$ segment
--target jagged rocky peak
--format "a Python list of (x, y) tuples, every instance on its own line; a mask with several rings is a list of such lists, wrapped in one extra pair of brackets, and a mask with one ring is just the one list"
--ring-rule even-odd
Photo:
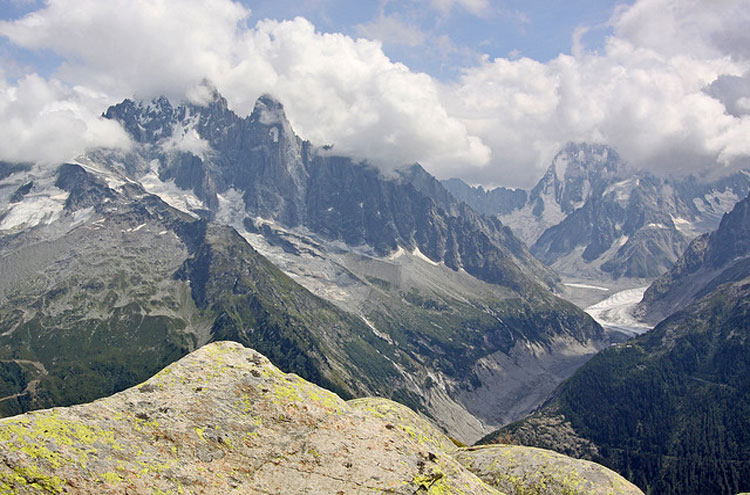
[(265, 127), (269, 128), (268, 133), (274, 143), (291, 144), (294, 148), (294, 152), (299, 153), (302, 142), (300, 138), (296, 135), (287, 117), (284, 105), (276, 98), (272, 94), (264, 93), (256, 100), (253, 111), (249, 117), (249, 121), (253, 124), (260, 124)]
[(139, 143), (151, 142), (169, 135), (169, 133), (165, 133), (165, 126), (171, 124), (174, 110), (168, 99), (164, 96), (153, 99), (148, 104), (142, 101), (127, 99), (120, 103), (108, 108), (104, 114), (105, 118), (118, 121), (133, 139)]
[(188, 101), (193, 104), (206, 107), (217, 106), (224, 109), (228, 109), (228, 104), (226, 98), (224, 98), (213, 83), (207, 79), (203, 79), (201, 83), (187, 92), (186, 96)]
[(257, 99), (251, 116), (251, 120), (256, 120), (265, 125), (272, 125), (287, 122), (287, 120), (283, 104), (277, 99), (268, 93), (264, 93)]
[(85, 208), (96, 206), (114, 197), (113, 191), (100, 179), (88, 173), (78, 164), (67, 163), (60, 166), (57, 171), (57, 178), (54, 186), (70, 193), (65, 204), (65, 209), (69, 211), (74, 211)]
[(568, 143), (565, 148), (556, 155), (552, 165), (555, 169), (558, 177), (566, 179), (584, 175), (615, 174), (621, 167), (622, 163), (618, 153), (613, 149), (605, 145), (585, 143)]
[(220, 206), (219, 195), (231, 189), (240, 193), (248, 210), (254, 215), (275, 219), (289, 225), (297, 225), (304, 216), (304, 201), (307, 173), (303, 157), (304, 143), (294, 132), (285, 114), (282, 104), (269, 95), (262, 95), (257, 101), (251, 116), (241, 117), (228, 107), (226, 99), (208, 82), (187, 94), (189, 100), (174, 104), (164, 97), (157, 98), (148, 103), (127, 100), (107, 110), (105, 117), (119, 121), (138, 144), (134, 151), (139, 161), (141, 174), (134, 178), (140, 180), (142, 175), (156, 171), (161, 182), (173, 181), (180, 188), (192, 191), (214, 214)]
[(556, 155), (544, 176), (532, 191), (531, 196), (532, 201), (547, 196), (559, 204), (563, 212), (569, 213), (582, 206), (593, 193), (600, 192), (624, 167), (621, 159), (615, 150), (604, 145), (584, 143), (570, 143)]
[(211, 83), (205, 82), (193, 90), (188, 92), (186, 101), (175, 103), (163, 95), (148, 102), (128, 99), (107, 109), (104, 116), (119, 122), (136, 142), (146, 144), (159, 144), (167, 150), (187, 151), (200, 156), (195, 147), (186, 146), (185, 136), (192, 133), (194, 139), (202, 140), (214, 150), (225, 152), (245, 141), (253, 146), (260, 142), (271, 147), (281, 147), (284, 158), (289, 159), (301, 153), (302, 141), (294, 132), (281, 103), (270, 94), (263, 94), (257, 99), (252, 113), (247, 118), (242, 118), (229, 108), (227, 101)]
[[(302, 141), (295, 133), (287, 117), (283, 104), (272, 95), (265, 93), (260, 96), (256, 101), (254, 108), (249, 118), (249, 122), (255, 126), (259, 125), (263, 128), (258, 133), (264, 133), (267, 141), (279, 145), (287, 160), (294, 162), (300, 162), (302, 151)], [(303, 179), (300, 176), (298, 180)]]

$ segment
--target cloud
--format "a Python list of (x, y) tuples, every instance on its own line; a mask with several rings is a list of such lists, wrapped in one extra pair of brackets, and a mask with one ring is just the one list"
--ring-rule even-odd
[(746, 73), (744, 76), (722, 75), (705, 88), (705, 92), (709, 95), (718, 100), (724, 105), (728, 113), (736, 117), (741, 117), (744, 115), (750, 115), (750, 73)]
[(145, 1), (119, 0), (50, 0), (45, 8), (15, 22), (0, 23), (0, 32), (25, 48), (53, 50), (66, 59), (57, 76), (74, 84), (86, 85), (117, 99), (134, 94), (147, 98), (162, 94), (175, 98), (184, 97), (206, 77), (213, 82), (238, 113), (248, 114), (260, 93), (272, 93), (284, 103), (296, 132), (314, 142), (335, 144), (335, 150), (391, 167), (420, 160), (430, 164), (436, 171), (447, 170), (457, 162), (476, 167), (488, 163), (491, 151), (476, 137), (468, 135), (464, 123), (448, 114), (440, 100), (439, 84), (428, 75), (413, 72), (386, 57), (379, 42), (353, 38), (340, 34), (321, 34), (303, 17), (284, 22), (264, 20), (249, 28), (244, 24), (250, 11), (228, 0), (157, 0)]
[(359, 35), (370, 39), (378, 40), (386, 44), (403, 45), (413, 47), (424, 44), (427, 35), (417, 26), (408, 24), (395, 17), (381, 14), (379, 17), (367, 23), (358, 25), (356, 28)]
[[(46, 135), (68, 154), (99, 139), (104, 143), (117, 142), (115, 130), (102, 127), (97, 115), (109, 104), (131, 95), (147, 98), (164, 94), (172, 98), (201, 98), (194, 91), (205, 77), (212, 81), (238, 113), (247, 115), (260, 93), (272, 93), (284, 103), (296, 132), (317, 144), (334, 144), (336, 151), (372, 160), (387, 167), (419, 161), (438, 176), (459, 176), (476, 183), (529, 186), (537, 180), (553, 156), (567, 141), (592, 141), (614, 146), (633, 166), (669, 173), (700, 171), (709, 166), (734, 167), (750, 157), (750, 42), (750, 1), (642, 0), (618, 9), (610, 21), (612, 33), (601, 52), (589, 52), (583, 42), (584, 25), (571, 40), (571, 52), (542, 63), (525, 57), (485, 59), (464, 70), (456, 81), (442, 82), (387, 58), (380, 42), (336, 33), (322, 34), (303, 17), (285, 21), (265, 20), (248, 25), (249, 9), (229, 0), (49, 0), (43, 8), (16, 21), (0, 22), (0, 32), (21, 48), (52, 51), (65, 60), (50, 82), (35, 75), (3, 87), (0, 118), (0, 134), (18, 136), (2, 143), (5, 156), (34, 156), (34, 146), (22, 144), (43, 141), (20, 136), (23, 125), (30, 134)], [(422, 46), (423, 38), (400, 21), (385, 16), (359, 28), (360, 35)], [(57, 141), (40, 115), (51, 108), (66, 114), (83, 135), (73, 147)], [(460, 8), (480, 16), (491, 6), (487, 0), (429, 0), (432, 6), (445, 14)], [(27, 120), (10, 134), (3, 130), (14, 125), (8, 115)], [(42, 95), (38, 104), (29, 96), (36, 92)]]
[(236, 62), (234, 58), (238, 31), (250, 12), (238, 3), (225, 0), (109, 0), (105, 2), (94, 0), (49, 0), (45, 7), (13, 22), (0, 22), (0, 32), (25, 49), (52, 50), (66, 60), (57, 73), (60, 78), (100, 89), (117, 96), (130, 95), (135, 89), (148, 97), (167, 90), (174, 96), (181, 95), (207, 72), (215, 73)]
[(614, 28), (614, 33), (617, 38), (644, 49), (648, 49), (667, 57), (671, 57), (689, 54), (694, 57), (703, 59), (722, 57), (728, 55), (747, 59), (750, 52), (748, 29), (750, 21), (750, 3), (746, 0), (728, 0), (714, 1), (692, 0), (640, 0), (630, 7), (620, 8), (610, 21)]
[[(489, 162), (490, 150), (477, 138), (469, 135), (464, 124), (459, 120), (449, 115), (441, 101), (438, 83), (426, 74), (413, 73), (402, 64), (393, 63), (383, 53), (379, 43), (361, 39), (355, 40), (339, 34), (318, 34), (309, 22), (299, 18), (289, 22), (263, 21), (255, 27), (251, 43), (261, 59), (270, 61), (268, 87), (258, 88), (275, 94), (284, 102), (295, 129), (314, 142), (335, 144), (336, 150), (358, 157), (374, 159), (387, 166), (399, 165), (416, 161), (428, 162), (439, 173), (461, 163), (471, 166), (480, 166)], [(239, 105), (245, 105), (240, 100), (246, 93), (246, 76), (227, 83), (223, 92), (234, 97)]]
[(461, 8), (477, 16), (485, 15), (490, 9), (490, 4), (489, 0), (429, 0), (430, 4), (444, 15), (448, 15), (455, 8)]
[(0, 78), (0, 159), (10, 161), (29, 161), (54, 164), (75, 158), (91, 146), (101, 146), (113, 148), (126, 148), (130, 141), (120, 126), (113, 122), (100, 117), (102, 97), (83, 88), (68, 88), (58, 81), (48, 81), (32, 73), (13, 84)]
[[(466, 70), (453, 91), (459, 96), (449, 108), (449, 112), (462, 118), (472, 134), (477, 135), (495, 151), (495, 163), (505, 160), (503, 182), (529, 184), (538, 176), (557, 150), (568, 141), (591, 141), (613, 145), (633, 165), (663, 173), (681, 173), (701, 171), (713, 163), (730, 166), (747, 158), (750, 148), (740, 136), (750, 128), (750, 120), (742, 109), (748, 95), (747, 65), (740, 60), (741, 47), (729, 51), (716, 37), (723, 26), (732, 24), (743, 2), (722, 2), (722, 8), (702, 2), (677, 2), (662, 0), (637, 2), (632, 8), (619, 11), (612, 20), (615, 35), (609, 38), (603, 54), (586, 52), (576, 36), (574, 55), (561, 55), (545, 64), (528, 59), (513, 60), (503, 59), (487, 60), (480, 66)], [(493, 166), (468, 174), (477, 182), (501, 182)]]

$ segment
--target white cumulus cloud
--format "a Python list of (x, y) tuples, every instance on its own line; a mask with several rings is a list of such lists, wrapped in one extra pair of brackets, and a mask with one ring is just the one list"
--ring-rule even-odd
[[(611, 20), (614, 32), (601, 53), (588, 52), (580, 46), (572, 55), (561, 55), (544, 64), (533, 60), (488, 59), (479, 66), (465, 70), (460, 80), (447, 92), (452, 101), (448, 112), (461, 118), (473, 134), (481, 138), (494, 152), (493, 166), (467, 172), (464, 176), (476, 182), (529, 185), (538, 177), (554, 155), (567, 141), (590, 141), (612, 145), (634, 166), (667, 173), (701, 172), (712, 166), (746, 165), (750, 150), (747, 139), (739, 138), (750, 129), (750, 119), (743, 110), (748, 66), (740, 33), (747, 32), (750, 2), (743, 0), (713, 2), (662, 0), (641, 0), (631, 7), (619, 10)], [(732, 78), (719, 85), (715, 82), (727, 77)]]
[(72, 159), (89, 147), (100, 146), (115, 148), (126, 148), (130, 142), (126, 134), (116, 123), (100, 117), (101, 107), (105, 101), (98, 95), (80, 87), (70, 89), (58, 81), (48, 81), (33, 73), (13, 83), (0, 78), (0, 160), (23, 162), (27, 161), (53, 164)]
[(445, 170), (457, 163), (480, 167), (489, 161), (490, 151), (477, 137), (469, 135), (463, 122), (449, 115), (439, 97), (439, 83), (425, 74), (416, 73), (386, 57), (379, 42), (317, 32), (312, 24), (301, 17), (288, 21), (263, 20), (250, 27), (245, 24), (249, 11), (230, 0), (75, 0), (49, 0), (46, 7), (17, 21), (0, 23), (0, 32), (22, 47), (51, 50), (66, 58), (57, 75), (73, 84), (85, 85), (112, 96), (112, 102), (133, 94), (146, 99), (163, 93), (176, 99), (191, 93), (204, 77), (212, 81), (240, 114), (248, 113), (261, 93), (272, 93), (284, 103), (296, 131), (313, 142), (335, 144), (336, 150), (390, 167), (417, 161), (428, 163), (437, 170)]
[[(0, 34), (27, 50), (50, 50), (65, 60), (50, 80), (31, 75), (0, 87), (0, 158), (51, 159), (97, 144), (122, 144), (117, 128), (97, 117), (109, 105), (129, 96), (148, 98), (163, 94), (173, 98), (201, 99), (195, 89), (204, 78), (210, 79), (238, 113), (247, 114), (260, 94), (269, 93), (282, 100), (296, 132), (317, 144), (333, 144), (336, 151), (390, 166), (419, 161), (439, 177), (460, 176), (472, 182), (528, 186), (537, 180), (555, 153), (568, 141), (591, 141), (612, 145), (634, 166), (664, 172), (689, 172), (741, 165), (750, 157), (749, 130), (750, 0), (641, 0), (617, 10), (611, 20), (612, 33), (601, 52), (588, 51), (582, 41), (583, 25), (571, 41), (571, 52), (542, 63), (525, 57), (488, 59), (464, 69), (458, 80), (445, 83), (387, 58), (380, 42), (365, 38), (396, 36), (404, 43), (420, 46), (420, 33), (408, 33), (408, 26), (388, 21), (360, 26), (360, 40), (338, 33), (321, 33), (306, 19), (250, 21), (250, 10), (233, 0), (48, 0), (42, 8), (18, 20), (0, 22)], [(491, 8), (489, 0), (423, 0), (445, 15), (458, 9), (480, 16)], [(61, 153), (41, 152), (58, 148)], [(39, 149), (32, 143), (48, 143)]]

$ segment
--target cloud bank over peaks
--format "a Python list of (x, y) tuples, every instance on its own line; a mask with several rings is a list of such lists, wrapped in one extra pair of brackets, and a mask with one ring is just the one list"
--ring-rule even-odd
[(55, 164), (78, 157), (85, 149), (92, 147), (127, 148), (130, 143), (128, 136), (119, 125), (100, 116), (102, 106), (107, 102), (102, 96), (82, 87), (69, 88), (57, 80), (48, 81), (32, 73), (13, 84), (0, 77), (0, 160), (15, 162), (37, 162), (41, 164)]
[(451, 172), (458, 162), (472, 168), (488, 164), (491, 153), (478, 137), (469, 135), (463, 122), (449, 115), (440, 99), (439, 83), (425, 74), (416, 73), (386, 57), (379, 42), (351, 38), (342, 34), (320, 34), (310, 22), (302, 18), (285, 21), (262, 20), (252, 27), (247, 26), (248, 9), (228, 0), (156, 0), (148, 1), (50, 0), (46, 7), (16, 21), (0, 23), (0, 31), (18, 45), (32, 49), (52, 50), (66, 59), (58, 71), (59, 77), (73, 84), (85, 85), (112, 97), (113, 102), (132, 95), (147, 99), (163, 94), (173, 99), (182, 99), (208, 77), (238, 113), (249, 114), (257, 96), (268, 92), (283, 102), (297, 134), (318, 144), (334, 144), (336, 151), (392, 167), (416, 161), (428, 162), (435, 172)]
[[(641, 0), (617, 10), (610, 21), (613, 31), (601, 53), (588, 51), (579, 38), (571, 41), (573, 51), (543, 63), (527, 58), (488, 58), (464, 70), (456, 81), (440, 81), (387, 58), (381, 42), (334, 33), (321, 33), (305, 18), (254, 21), (250, 10), (233, 0), (47, 0), (42, 8), (20, 19), (0, 22), (0, 34), (21, 48), (53, 52), (64, 60), (50, 81), (31, 74), (15, 82), (0, 80), (0, 159), (51, 160), (97, 144), (126, 146), (121, 131), (97, 117), (109, 105), (131, 96), (147, 99), (160, 95), (199, 102), (211, 96), (201, 93), (201, 80), (210, 79), (235, 112), (247, 116), (260, 94), (269, 93), (282, 102), (296, 133), (318, 145), (333, 144), (336, 152), (367, 159), (388, 168), (418, 161), (439, 177), (457, 176), (484, 185), (530, 186), (542, 175), (555, 153), (571, 140), (612, 145), (631, 165), (669, 174), (744, 165), (750, 155), (750, 48), (750, 0)], [(421, 45), (420, 33), (411, 36), (406, 25), (377, 18), (359, 28), (360, 36), (384, 36), (375, 32), (387, 30), (407, 45)], [(485, 0), (429, 0), (431, 6), (446, 15), (459, 10), (482, 16), (492, 4)]]
[[(494, 152), (493, 165), (503, 160), (516, 165), (505, 168), (513, 177), (507, 182), (529, 184), (531, 178), (526, 171), (537, 173), (567, 141), (586, 141), (614, 146), (631, 165), (660, 173), (691, 173), (749, 165), (750, 141), (739, 137), (750, 133), (750, 119), (745, 105), (750, 101), (746, 36), (750, 27), (750, 3), (746, 0), (715, 2), (660, 0), (641, 0), (616, 12), (611, 21), (614, 34), (609, 37), (602, 53), (574, 50), (573, 55), (562, 54), (545, 64), (529, 59), (487, 59), (480, 66), (467, 69), (453, 89), (458, 96), (448, 111), (464, 120), (471, 133), (482, 138)], [(468, 179), (482, 184), (497, 181), (491, 167), (470, 172)]]

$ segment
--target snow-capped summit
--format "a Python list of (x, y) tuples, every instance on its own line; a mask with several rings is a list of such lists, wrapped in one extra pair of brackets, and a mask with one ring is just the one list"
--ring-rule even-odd
[[(519, 206), (509, 209), (511, 193), (516, 200), (523, 195), (523, 191), (502, 189), (486, 192), (482, 190), (468, 190), (452, 181), (443, 182), (447, 188), (484, 213), (496, 215), (527, 243), (534, 255), (564, 275), (604, 281), (621, 278), (652, 279), (667, 270), (681, 254), (692, 237), (715, 228), (723, 214), (750, 191), (750, 178), (746, 172), (739, 172), (712, 182), (700, 181), (694, 177), (680, 178), (662, 178), (630, 168), (612, 148), (601, 145), (571, 143), (557, 154), (544, 175), (528, 195), (528, 199)], [(485, 199), (493, 193), (502, 199), (491, 204)]]

